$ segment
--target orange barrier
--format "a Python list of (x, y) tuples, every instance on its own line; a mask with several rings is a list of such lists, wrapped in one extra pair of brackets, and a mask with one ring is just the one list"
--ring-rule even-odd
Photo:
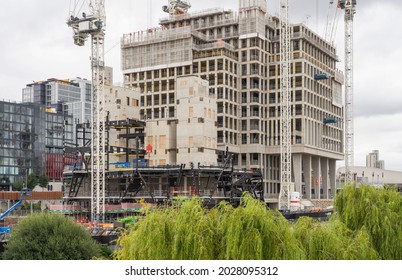
[[(34, 192), (30, 193), (33, 195), (29, 196), (25, 196), (24, 200), (62, 200), (63, 194), (62, 192), (58, 191), (44, 191), (42, 192)], [(0, 200), (12, 200), (17, 201), (15, 200), (20, 200), (21, 196), (21, 192), (0, 192)]]

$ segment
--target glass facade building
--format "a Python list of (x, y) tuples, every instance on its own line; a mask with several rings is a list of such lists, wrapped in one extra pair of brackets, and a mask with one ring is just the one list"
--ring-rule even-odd
[(24, 180), (28, 174), (32, 174), (39, 175), (44, 173), (50, 177), (49, 170), (47, 170), (47, 158), (49, 153), (63, 154), (63, 137), (65, 141), (72, 141), (72, 117), (56, 111), (48, 112), (43, 104), (31, 103), (16, 103), (0, 101), (0, 188), (4, 190), (9, 190), (12, 185), (18, 180)]
[[(68, 115), (72, 115), (75, 123), (83, 123), (91, 121), (91, 84), (88, 80), (79, 78), (62, 80), (52, 78), (45, 81), (41, 81), (29, 84), (27, 84), (25, 88), (22, 89), (22, 99), (23, 103), (29, 102), (42, 104), (49, 108), (57, 108), (58, 111), (61, 110)], [(62, 109), (57, 107), (62, 106)]]

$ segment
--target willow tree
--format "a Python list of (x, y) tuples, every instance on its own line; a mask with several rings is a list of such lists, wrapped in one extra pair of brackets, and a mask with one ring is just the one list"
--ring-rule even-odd
[(306, 259), (313, 260), (369, 260), (378, 259), (379, 257), (376, 251), (371, 244), (370, 237), (365, 229), (354, 231), (348, 228), (338, 218), (333, 218), (328, 222), (322, 222), (318, 220), (314, 220), (309, 217), (300, 217), (294, 224), (294, 236), (301, 242), (306, 254)]
[(181, 201), (179, 205), (175, 204), (171, 207), (158, 209), (146, 214), (144, 219), (135, 224), (118, 239), (118, 248), (115, 252), (115, 259), (186, 259), (190, 260), (199, 259), (304, 259), (304, 252), (299, 243), (293, 236), (288, 223), (278, 212), (268, 210), (264, 204), (248, 195), (243, 197), (240, 206), (235, 208), (224, 202), (210, 210), (205, 210), (202, 205), (202, 201), (197, 199), (186, 201)]
[(373, 245), (382, 259), (402, 259), (402, 196), (396, 189), (389, 187), (382, 189), (376, 189), (371, 186), (347, 186), (336, 196), (335, 203), (335, 208), (341, 221), (349, 228), (354, 231), (363, 229), (367, 230)]
[(120, 259), (138, 259), (153, 260), (176, 259), (210, 259), (213, 255), (213, 246), (208, 242), (211, 242), (210, 233), (207, 233), (208, 227), (207, 216), (199, 201), (194, 199), (183, 203), (176, 204), (171, 207), (165, 208), (160, 208), (146, 213), (145, 217), (131, 227), (119, 237), (117, 247), (114, 253), (115, 258)]
[(236, 208), (230, 207), (222, 219), (222, 243), (226, 252), (221, 258), (228, 259), (305, 259), (305, 254), (298, 241), (292, 233), (289, 222), (278, 212), (269, 210), (264, 203), (251, 197), (250, 195), (246, 195), (242, 199), (240, 206)]
[(335, 199), (338, 213), (325, 223), (304, 217), (295, 222), (289, 222), (277, 211), (269, 210), (264, 203), (247, 195), (243, 196), (239, 207), (233, 208), (230, 204), (223, 202), (210, 210), (204, 209), (201, 200), (195, 199), (176, 203), (169, 207), (162, 208), (146, 213), (145, 217), (122, 234), (118, 240), (117, 249), (114, 253), (115, 259), (136, 259), (145, 260), (160, 259), (187, 260), (210, 259), (238, 260), (243, 259), (255, 260), (260, 259), (286, 260), (301, 259), (324, 260), (340, 260), (401, 259), (402, 248), (401, 235), (401, 201), (400, 194), (387, 190), (383, 192), (364, 188), (358, 190), (354, 188), (347, 188)]

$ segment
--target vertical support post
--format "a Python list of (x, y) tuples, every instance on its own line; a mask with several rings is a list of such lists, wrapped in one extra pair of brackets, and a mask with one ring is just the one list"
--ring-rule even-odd
[(295, 187), (295, 191), (300, 193), (301, 195), (302, 193), (302, 170), (302, 154), (293, 154), (292, 157), (293, 157), (292, 162), (293, 160), (294, 179)]
[(91, 163), (92, 168), (91, 173), (91, 205), (92, 219), (97, 222), (104, 221), (105, 205), (105, 143), (104, 124), (105, 118), (104, 105), (105, 101), (104, 90), (104, 36), (103, 32), (101, 32), (92, 35), (92, 116), (92, 120), (93, 126), (91, 132), (92, 139), (91, 152), (92, 152)]
[(345, 79), (345, 184), (351, 183), (353, 179), (350, 168), (354, 165), (354, 138), (353, 115), (353, 20), (355, 12), (355, 5), (353, 4), (354, 0), (346, 0), (343, 7), (345, 10)]
[(303, 157), (303, 166), (304, 176), (305, 190), (306, 194), (305, 195), (307, 199), (311, 199), (311, 190), (313, 186), (312, 181), (311, 173), (312, 165), (312, 156), (307, 154), (304, 154)]
[(279, 202), (278, 206), (279, 210), (290, 210), (290, 199), (289, 192), (291, 188), (291, 117), (290, 94), (290, 31), (288, 17), (289, 12), (288, 9), (289, 5), (287, 0), (281, 0), (280, 5), (280, 22), (281, 26), (280, 39), (280, 54), (281, 66), (280, 70), (281, 78), (281, 89), (280, 93), (281, 99), (281, 104), (280, 108), (281, 114), (281, 120), (280, 124), (281, 136), (280, 148), (281, 156), (281, 185), (279, 197)]
[(127, 118), (126, 121), (126, 162), (129, 162), (129, 122), (128, 124), (129, 120)]

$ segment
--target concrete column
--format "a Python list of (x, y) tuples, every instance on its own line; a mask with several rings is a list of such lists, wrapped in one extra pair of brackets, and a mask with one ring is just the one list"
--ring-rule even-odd
[(315, 195), (314, 197), (315, 199), (319, 199), (320, 197), (320, 178), (321, 172), (320, 157), (312, 157), (313, 178), (314, 179), (313, 183), (313, 187), (315, 191)]
[(292, 155), (293, 159), (293, 170), (295, 187), (295, 191), (298, 192), (302, 193), (302, 155), (300, 154), (294, 154)]
[(331, 190), (331, 196), (334, 197), (336, 193), (336, 160), (330, 159), (329, 162), (329, 183)]
[(305, 186), (306, 194), (302, 196), (304, 196), (308, 199), (311, 199), (311, 186), (312, 188), (311, 181), (311, 155), (303, 155), (303, 167)]
[(329, 178), (328, 177), (328, 158), (321, 158), (321, 173), (322, 179), (323, 197), (324, 199), (328, 199)]

